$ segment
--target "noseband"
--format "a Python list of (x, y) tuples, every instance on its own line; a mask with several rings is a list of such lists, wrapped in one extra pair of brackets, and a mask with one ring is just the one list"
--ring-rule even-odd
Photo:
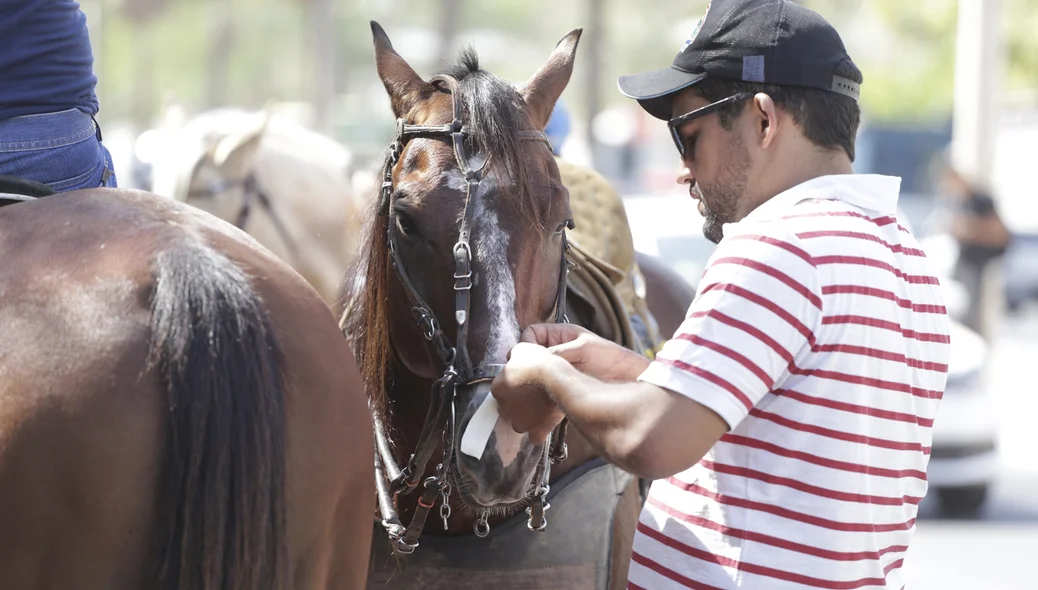
[[(472, 282), (472, 247), (469, 242), (474, 197), (487, 172), (489, 157), (477, 168), (470, 167), (464, 143), (468, 131), (463, 125), (457, 80), (449, 76), (436, 76), (430, 81), (452, 97), (453, 122), (438, 126), (407, 124), (404, 119), (397, 119), (395, 136), (384, 162), (378, 215), (388, 218), (388, 245), (393, 263), (410, 304), (415, 321), (424, 337), (432, 346), (444, 367), (442, 375), (432, 386), (430, 406), (415, 450), (402, 470), (394, 460), (386, 428), (378, 412), (373, 412), (376, 445), (374, 457), (376, 487), (382, 524), (399, 554), (411, 554), (415, 549), (429, 513), (440, 495), (440, 516), (446, 531), (451, 511), (449, 501), (452, 489), (448, 479), (448, 471), (454, 458), (455, 422), (454, 403), (458, 386), (469, 386), (491, 381), (503, 370), (503, 365), (472, 366), (467, 348)], [(396, 213), (390, 205), (394, 189), (393, 173), (407, 142), (415, 138), (445, 138), (450, 140), (457, 164), (466, 181), (464, 210), (457, 243), (453, 246), (455, 306), (454, 320), (457, 326), (457, 342), (452, 345), (431, 307), (416, 290), (399, 255), (396, 231)], [(547, 523), (543, 513), (550, 507), (546, 501), (551, 464), (564, 460), (567, 454), (565, 442), (567, 422), (563, 421), (546, 441), (530, 497), (528, 528), (543, 532)], [(443, 455), (434, 475), (425, 479), (415, 513), (406, 527), (401, 523), (394, 499), (416, 489), (437, 445), (437, 437), (443, 448)], [(556, 322), (567, 322), (565, 300), (568, 268), (566, 236), (563, 231), (558, 288), (554, 316)], [(488, 512), (483, 509), (474, 527), (475, 534), (483, 538), (489, 533)], [(550, 144), (544, 134), (538, 131), (519, 131), (518, 139)]]

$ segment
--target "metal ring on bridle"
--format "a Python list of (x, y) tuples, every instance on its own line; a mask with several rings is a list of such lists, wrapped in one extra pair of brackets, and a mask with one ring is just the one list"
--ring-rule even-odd
[(473, 527), (474, 534), (478, 537), (484, 538), (490, 534), (490, 526), (488, 522), (488, 512), (484, 510), (480, 514)]

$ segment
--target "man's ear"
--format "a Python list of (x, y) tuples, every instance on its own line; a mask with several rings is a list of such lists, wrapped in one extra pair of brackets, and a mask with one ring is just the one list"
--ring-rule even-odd
[(771, 96), (765, 93), (757, 93), (753, 99), (753, 113), (757, 120), (757, 130), (759, 142), (762, 148), (766, 149), (775, 144), (780, 125), (777, 108)]

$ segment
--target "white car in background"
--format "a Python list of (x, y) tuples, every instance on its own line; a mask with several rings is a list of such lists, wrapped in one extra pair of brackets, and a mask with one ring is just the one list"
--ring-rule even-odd
[[(985, 386), (984, 373), (987, 362), (987, 345), (979, 335), (953, 320), (951, 337), (952, 345), (946, 389), (935, 421), (931, 454), (927, 473), (930, 489), (935, 490), (944, 514), (957, 517), (974, 517), (981, 509), (995, 476), (999, 460), (997, 452), (997, 425), (992, 400)], [(702, 218), (696, 208), (696, 202), (686, 193), (628, 196), (623, 200), (637, 250), (658, 257), (670, 265), (695, 287), (704, 272), (706, 264), (715, 247), (702, 234)], [(942, 283), (950, 286), (945, 298), (953, 301), (962, 297), (953, 283), (942, 278)], [(958, 305), (948, 304), (953, 314)], [(909, 227), (907, 220), (901, 222)]]

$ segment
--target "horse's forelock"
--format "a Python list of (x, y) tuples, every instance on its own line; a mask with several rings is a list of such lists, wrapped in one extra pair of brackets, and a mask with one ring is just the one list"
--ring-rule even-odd
[(480, 68), (477, 53), (469, 47), (462, 50), (456, 63), (444, 73), (456, 79), (463, 111), (464, 123), (476, 153), (481, 157), (490, 157), (490, 167), (502, 177), (510, 180), (507, 196), (518, 201), (519, 211), (532, 215), (536, 207), (531, 189), (536, 170), (531, 154), (530, 143), (520, 138), (520, 132), (533, 130), (524, 111), (524, 102), (517, 89), (511, 84)]

